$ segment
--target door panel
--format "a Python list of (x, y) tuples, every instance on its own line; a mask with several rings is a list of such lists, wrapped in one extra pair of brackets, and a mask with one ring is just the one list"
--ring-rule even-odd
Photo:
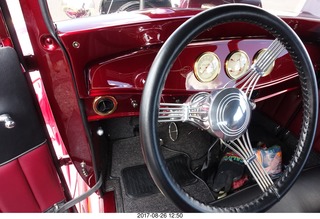
[(0, 96), (1, 94), (0, 103), (0, 115), (7, 114), (9, 115), (15, 123), (15, 127), (10, 129), (7, 128), (1, 123), (0, 140), (1, 138), (0, 155), (0, 165), (13, 159), (45, 141), (45, 136), (40, 122), (37, 116), (37, 112), (33, 105), (33, 100), (29, 92), (26, 79), (23, 74), (16, 54), (13, 48), (8, 47), (0, 48)]
[(54, 165), (49, 148), (43, 126), (39, 118), (39, 114), (34, 105), (34, 101), (29, 90), (26, 78), (23, 72), (15, 50), (10, 47), (0, 48), (0, 116), (5, 114), (9, 115), (14, 123), (13, 127), (6, 127), (4, 122), (0, 123), (0, 190), (0, 211), (5, 212), (43, 212), (53, 207), (54, 204), (65, 201), (63, 190)]
[(51, 208), (54, 204), (64, 200), (62, 190), (57, 180), (57, 176), (54, 167), (50, 161), (51, 159), (47, 144), (42, 144), (42, 145), (18, 158), (13, 160), (5, 165), (0, 166), (0, 174), (1, 178), (0, 183), (0, 211), (5, 212), (44, 212)]

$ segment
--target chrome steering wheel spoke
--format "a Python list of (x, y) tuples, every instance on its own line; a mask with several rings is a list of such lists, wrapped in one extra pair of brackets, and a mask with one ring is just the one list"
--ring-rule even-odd
[(233, 87), (239, 87), (239, 89), (243, 91), (248, 97), (248, 99), (251, 99), (252, 93), (258, 81), (261, 77), (265, 76), (265, 73), (278, 57), (285, 48), (282, 44), (278, 39), (275, 39), (265, 51), (257, 60), (254, 64), (251, 65), (246, 74), (244, 74), (241, 78), (237, 79), (237, 83), (235, 83)]
[(201, 128), (206, 130), (209, 128), (208, 117), (209, 110), (210, 104), (210, 94), (205, 92), (200, 92), (189, 97), (187, 101), (181, 104), (179, 103), (160, 103), (159, 113), (158, 118), (158, 122), (189, 122), (196, 125)]
[(266, 171), (263, 167), (261, 163), (258, 159), (252, 147), (248, 131), (244, 134), (239, 138), (235, 140), (227, 142), (221, 140), (222, 144), (223, 144), (228, 148), (237, 154), (243, 159), (244, 163), (247, 167), (262, 191), (262, 192), (271, 191), (278, 197), (279, 197), (279, 195), (272, 180)]

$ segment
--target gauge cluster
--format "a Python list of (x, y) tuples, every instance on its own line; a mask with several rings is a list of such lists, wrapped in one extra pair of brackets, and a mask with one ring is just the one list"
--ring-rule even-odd
[[(236, 50), (232, 51), (225, 57), (220, 57), (213, 52), (209, 52), (209, 51), (201, 53), (197, 58), (194, 65), (194, 72), (196, 79), (200, 82), (204, 82), (204, 83), (213, 81), (221, 72), (221, 66), (224, 66), (224, 70), (227, 76), (231, 79), (237, 79), (244, 75), (248, 70), (252, 64), (256, 62), (267, 49), (264, 48), (257, 51), (254, 55), (252, 61), (246, 52), (242, 50)], [(268, 69), (262, 76), (268, 76), (272, 71), (274, 67), (275, 63), (273, 62)], [(225, 60), (222, 64), (220, 60)]]

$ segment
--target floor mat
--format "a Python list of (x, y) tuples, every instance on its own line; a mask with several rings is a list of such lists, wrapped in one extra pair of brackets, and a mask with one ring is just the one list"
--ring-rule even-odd
[[(136, 198), (142, 197), (158, 193), (160, 192), (154, 183), (147, 169), (146, 165), (139, 165), (137, 166), (129, 167), (122, 170), (121, 174), (122, 176), (124, 186), (126, 193), (129, 197)], [(182, 186), (188, 185), (196, 182), (197, 180), (190, 171), (188, 167), (189, 158), (185, 155), (179, 155), (167, 159), (167, 166), (175, 180)]]

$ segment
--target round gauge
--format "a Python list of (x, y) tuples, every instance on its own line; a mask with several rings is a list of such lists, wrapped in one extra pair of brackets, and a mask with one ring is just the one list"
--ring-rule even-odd
[(229, 77), (233, 79), (236, 79), (243, 75), (249, 68), (250, 63), (248, 55), (243, 51), (237, 50), (239, 51), (235, 51), (229, 54), (226, 60), (225, 67), (226, 72)]
[(194, 73), (196, 78), (201, 82), (209, 82), (215, 79), (220, 72), (221, 68), (220, 60), (218, 56), (215, 53), (211, 52), (205, 52), (200, 55), (197, 59), (194, 66)]
[[(256, 63), (257, 61), (267, 49), (262, 49), (260, 50), (255, 54), (253, 59), (253, 63)], [(274, 61), (263, 74), (262, 77), (269, 75), (272, 71), (275, 65), (275, 61)]]

